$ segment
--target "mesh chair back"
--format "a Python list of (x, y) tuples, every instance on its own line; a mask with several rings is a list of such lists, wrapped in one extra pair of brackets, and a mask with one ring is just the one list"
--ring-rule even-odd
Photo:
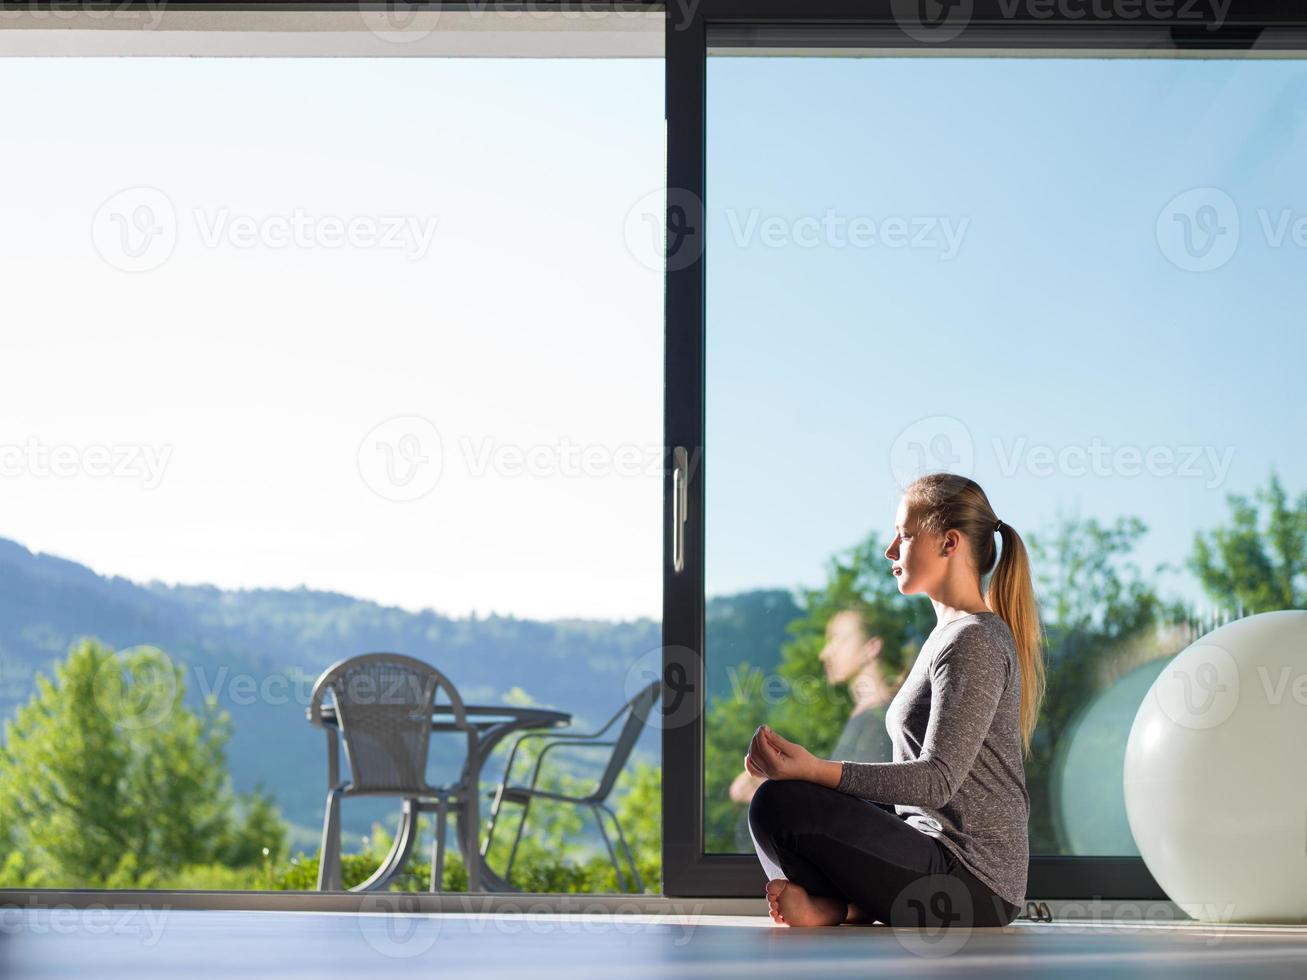
[(463, 703), (453, 684), (439, 670), (417, 659), (396, 653), (367, 653), (337, 663), (322, 674), (314, 688), (311, 711), (317, 712), (327, 691), (332, 694), (351, 775), (350, 789), (359, 792), (427, 790), (426, 774), (433, 708), (442, 689), (448, 696), (456, 727), (469, 731), (469, 751), (475, 747), (476, 729), (467, 723)]
[(640, 690), (627, 704), (628, 715), (615, 742), (612, 753), (593, 796), (600, 800), (606, 799), (620, 774), (660, 695), (662, 682), (659, 678)]

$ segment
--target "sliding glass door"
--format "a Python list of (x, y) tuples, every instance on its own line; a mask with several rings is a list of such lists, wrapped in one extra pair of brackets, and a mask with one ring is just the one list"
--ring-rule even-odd
[[(641, 665), (659, 658), (662, 278), (633, 229), (657, 228), (664, 160), (661, 12), (592, 10), (585, 19), (554, 12), (323, 9), (167, 10), (120, 4), (111, 12), (7, 10), (0, 23), (0, 80), (14, 93), (0, 135), (8, 178), (0, 189), (0, 257), (8, 274), (0, 307), (0, 721), (0, 888), (296, 892), (315, 889), (330, 770), (323, 731), (305, 718), (316, 679), (335, 662), (374, 650), (403, 654), (436, 667), (484, 721), (534, 707), (562, 712), (577, 732), (597, 730), (644, 683)], [(601, 892), (628, 887), (605, 844), (613, 829), (562, 803), (538, 802), (507, 871), (523, 807), (506, 805), (483, 864), (518, 887)], [(642, 729), (610, 797), (646, 890), (659, 891), (659, 735)], [(402, 801), (351, 797), (341, 809), (343, 884), (358, 885), (386, 860)], [(499, 726), (464, 811), (451, 815), (442, 887), (466, 890), (470, 828), (486, 829), (512, 744)], [(539, 786), (560, 793), (591, 788), (611, 749), (550, 752)], [(431, 786), (459, 780), (469, 753), (465, 732), (436, 730), (426, 758)], [(397, 886), (426, 889), (435, 817), (423, 814), (418, 845)], [(525, 781), (541, 741), (526, 742), (508, 779)]]
[(765, 721), (822, 757), (890, 761), (892, 748), (865, 711), (887, 702), (936, 620), (926, 596), (900, 596), (884, 555), (903, 488), (924, 472), (951, 471), (975, 478), (1033, 551), (1050, 685), (1027, 766), (1032, 897), (1164, 898), (1139, 858), (1125, 815), (1121, 778), (1126, 739), (1144, 693), (1173, 655), (1226, 618), (1295, 605), (1293, 588), (1278, 582), (1276, 544), (1258, 537), (1307, 492), (1307, 462), (1297, 448), (1307, 411), (1298, 392), (1307, 346), (1296, 321), (1307, 297), (1307, 114), (1307, 67), (1291, 34), (1190, 48), (1170, 30), (1121, 32), (1088, 46), (1083, 32), (966, 29), (940, 45), (897, 31), (710, 20), (702, 37), (702, 244), (697, 281), (673, 278), (668, 310), (687, 312), (698, 291), (698, 395), (702, 454), (688, 484), (685, 558), (701, 607), (678, 621), (701, 625), (702, 725), (682, 748), (702, 752), (694, 805), (668, 813), (669, 828), (693, 837), (694, 862), (665, 872), (687, 892), (752, 894), (763, 882), (747, 830), (748, 801), (757, 784), (741, 766), (753, 729)]

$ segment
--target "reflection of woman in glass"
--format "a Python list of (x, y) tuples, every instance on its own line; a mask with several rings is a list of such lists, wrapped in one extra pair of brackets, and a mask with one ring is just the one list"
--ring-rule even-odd
[[(825, 633), (826, 642), (819, 655), (829, 685), (847, 684), (853, 701), (852, 711), (831, 753), (831, 758), (885, 763), (893, 759), (892, 746), (886, 727), (885, 710), (902, 679), (902, 662), (892, 660), (893, 652), (886, 649), (882, 636), (871, 634), (868, 611), (860, 607), (849, 607), (834, 614), (827, 622)], [(747, 807), (763, 778), (742, 770), (732, 783), (729, 793), (731, 800)], [(736, 844), (743, 850), (752, 850), (747, 810), (742, 810), (736, 832)]]
[[(909, 485), (899, 504), (893, 538), (884, 553), (901, 593), (930, 597), (938, 619), (886, 714), (894, 761), (882, 763), (823, 759), (761, 725), (750, 743), (745, 769), (764, 780), (750, 802), (749, 821), (755, 849), (769, 880), (766, 887), (770, 913), (778, 924), (803, 926), (878, 921), (898, 927), (1004, 926), (1016, 918), (1027, 885), (1029, 800), (1023, 770), (1043, 694), (1044, 670), (1038, 614), (1025, 545), (1012, 527), (997, 518), (983, 490), (969, 477), (932, 473)], [(992, 571), (987, 591), (982, 595), (981, 580)]]

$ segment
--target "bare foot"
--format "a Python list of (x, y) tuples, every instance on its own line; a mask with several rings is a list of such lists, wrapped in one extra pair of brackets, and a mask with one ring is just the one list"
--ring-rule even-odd
[(845, 919), (848, 909), (847, 903), (838, 898), (809, 895), (803, 887), (786, 879), (773, 879), (767, 882), (766, 891), (770, 916), (775, 924), (790, 926), (828, 926), (841, 924)]
[(848, 907), (848, 916), (845, 921), (850, 924), (873, 924), (878, 921), (877, 919), (867, 912), (859, 908), (857, 905), (850, 903)]

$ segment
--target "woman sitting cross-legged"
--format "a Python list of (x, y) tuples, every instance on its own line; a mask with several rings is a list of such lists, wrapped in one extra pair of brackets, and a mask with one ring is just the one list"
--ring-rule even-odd
[[(895, 761), (878, 763), (822, 759), (763, 725), (754, 734), (745, 761), (746, 770), (762, 780), (749, 804), (749, 830), (768, 880), (766, 890), (771, 917), (778, 925), (805, 926), (881, 922), (898, 927), (998, 927), (1014, 921), (1024, 900), (1027, 873), (1029, 800), (1023, 770), (1044, 689), (1044, 667), (1035, 599), (1026, 549), (1014, 529), (997, 519), (980, 485), (957, 474), (929, 474), (909, 485), (899, 505), (893, 539), (885, 553), (902, 594), (925, 594), (932, 600), (938, 620), (885, 714)], [(982, 597), (981, 578), (993, 571), (987, 593)]]

